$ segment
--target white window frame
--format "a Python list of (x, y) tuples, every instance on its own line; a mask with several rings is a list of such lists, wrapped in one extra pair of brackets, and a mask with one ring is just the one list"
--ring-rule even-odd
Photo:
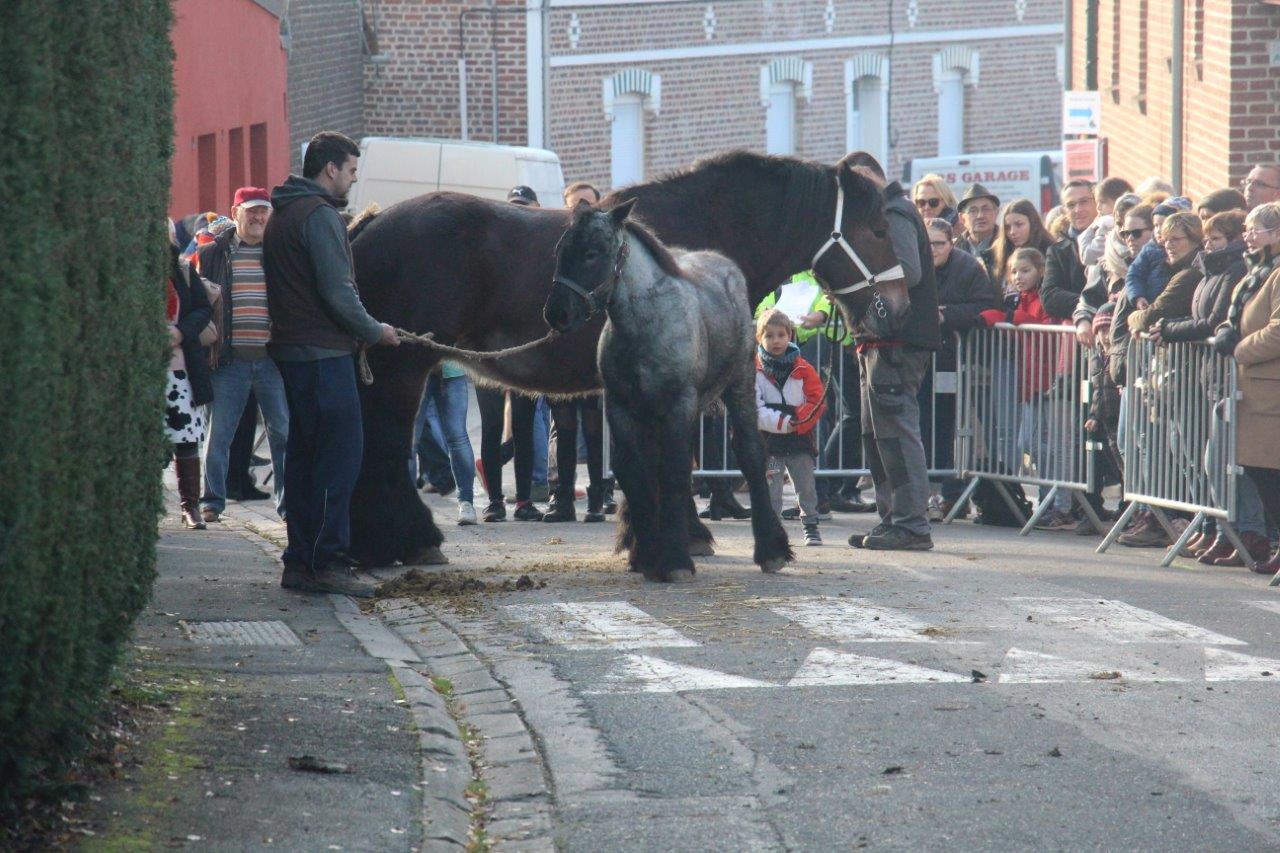
[[(889, 142), (889, 67), (887, 59), (882, 54), (862, 54), (844, 62), (844, 84), (846, 119), (846, 152), (863, 150), (874, 155), (879, 162), (888, 166)], [(867, 133), (867, 121), (870, 116), (879, 122), (878, 132)]]
[(767, 154), (790, 155), (796, 154), (796, 99), (795, 84), (789, 81), (780, 81), (770, 84), (769, 93), (769, 102), (766, 112), (766, 138), (765, 149)]
[(965, 87), (977, 88), (979, 76), (979, 52), (964, 45), (952, 45), (933, 55), (932, 63), (934, 89), (937, 97), (938, 156), (954, 156), (964, 153), (965, 115)]
[(636, 93), (623, 93), (614, 97), (611, 119), (611, 184), (615, 188), (642, 181), (645, 175), (645, 143), (644, 100), (643, 95)]

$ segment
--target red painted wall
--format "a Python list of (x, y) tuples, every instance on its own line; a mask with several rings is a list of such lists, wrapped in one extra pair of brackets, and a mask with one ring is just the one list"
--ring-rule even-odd
[(286, 104), (287, 80), (287, 56), (280, 43), (278, 18), (251, 0), (173, 0), (175, 20), (171, 38), (175, 51), (174, 81), (176, 90), (174, 155), (171, 165), (170, 215), (176, 218), (211, 209), (227, 215), (235, 187), (253, 183), (271, 187), (286, 178), (290, 167), (289, 129)]

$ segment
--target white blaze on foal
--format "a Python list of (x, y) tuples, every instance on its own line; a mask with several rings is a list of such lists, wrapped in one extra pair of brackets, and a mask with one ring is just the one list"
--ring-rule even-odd
[(658, 647), (695, 647), (699, 644), (660, 622), (641, 610), (625, 602), (608, 602), (564, 603), (505, 606), (506, 611), (514, 617), (528, 624), (547, 641), (575, 649), (624, 649)]

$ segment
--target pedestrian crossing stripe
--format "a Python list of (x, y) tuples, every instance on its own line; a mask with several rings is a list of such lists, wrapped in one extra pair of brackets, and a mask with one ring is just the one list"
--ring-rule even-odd
[(1280, 681), (1280, 660), (1251, 656), (1240, 653), (1209, 647), (1204, 649), (1205, 657), (1205, 681)]
[(1044, 597), (1018, 597), (1004, 599), (1015, 609), (1024, 612), (1041, 624), (1088, 634), (1091, 639), (1107, 643), (1129, 644), (1146, 643), (1199, 643), (1207, 645), (1246, 645), (1243, 641), (1207, 630), (1191, 624), (1174, 620), (1120, 601), (1076, 598)]
[(853, 685), (878, 685), (920, 683), (959, 683), (971, 681), (970, 677), (887, 659), (871, 657), (823, 648), (816, 648), (808, 656), (797, 672), (787, 683), (787, 687)]
[(1151, 681), (1180, 682), (1188, 679), (1162, 672), (1151, 666), (1136, 666), (1128, 663), (1123, 667), (1107, 666), (1095, 661), (1071, 659), (1055, 655), (1014, 648), (1010, 648), (1005, 656), (998, 681), (1001, 684), (1036, 684), (1074, 682), (1105, 681), (1123, 678), (1129, 681)]
[(643, 611), (626, 602), (604, 602), (560, 603), (505, 606), (507, 612), (528, 624), (547, 641), (575, 649), (597, 649), (602, 648), (625, 649), (653, 647), (696, 647), (700, 644), (686, 637)]
[(779, 687), (779, 685), (755, 679), (672, 662), (655, 657), (636, 654), (627, 654), (616, 671), (603, 686), (587, 691), (594, 693), (642, 692), (665, 693), (707, 690)]
[(876, 604), (861, 598), (812, 597), (783, 600), (769, 607), (773, 612), (804, 628), (813, 635), (841, 642), (895, 642), (928, 643), (936, 642), (929, 625), (895, 609)]

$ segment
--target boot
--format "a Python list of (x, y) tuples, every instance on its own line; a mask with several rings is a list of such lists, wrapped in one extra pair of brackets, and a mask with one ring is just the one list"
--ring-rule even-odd
[(602, 484), (602, 510), (605, 515), (612, 515), (617, 513), (618, 507), (614, 496), (615, 486), (615, 482), (613, 478), (606, 478)]
[(1253, 572), (1268, 576), (1273, 576), (1280, 571), (1280, 549), (1275, 554), (1270, 556), (1269, 560), (1258, 560), (1252, 569)]
[(751, 515), (750, 510), (740, 504), (724, 479), (718, 479), (712, 486), (712, 494), (708, 509), (700, 513), (700, 517), (718, 521), (724, 518), (730, 518), (740, 520), (750, 519)]
[(603, 484), (590, 484), (587, 489), (587, 510), (583, 519), (584, 523), (596, 523), (605, 521), (605, 515), (603, 504), (604, 488)]
[[(1266, 562), (1270, 556), (1271, 550), (1271, 543), (1265, 535), (1247, 531), (1240, 534), (1240, 538), (1251, 561), (1255, 562)], [(1237, 567), (1244, 566), (1246, 562), (1243, 555), (1237, 550), (1233, 549), (1230, 555), (1216, 560), (1213, 565), (1228, 567)]]
[(1207, 565), (1215, 565), (1217, 560), (1229, 557), (1234, 554), (1235, 549), (1226, 536), (1220, 533), (1215, 538), (1209, 547), (1202, 551), (1197, 558), (1197, 562)]
[(557, 492), (543, 517), (542, 521), (549, 523), (564, 522), (571, 522), (576, 520), (575, 504), (571, 488), (567, 495), (562, 489)]
[(177, 478), (182, 520), (187, 529), (205, 530), (206, 525), (200, 513), (199, 500), (201, 489), (201, 459), (197, 456), (181, 458), (175, 457), (174, 466)]

